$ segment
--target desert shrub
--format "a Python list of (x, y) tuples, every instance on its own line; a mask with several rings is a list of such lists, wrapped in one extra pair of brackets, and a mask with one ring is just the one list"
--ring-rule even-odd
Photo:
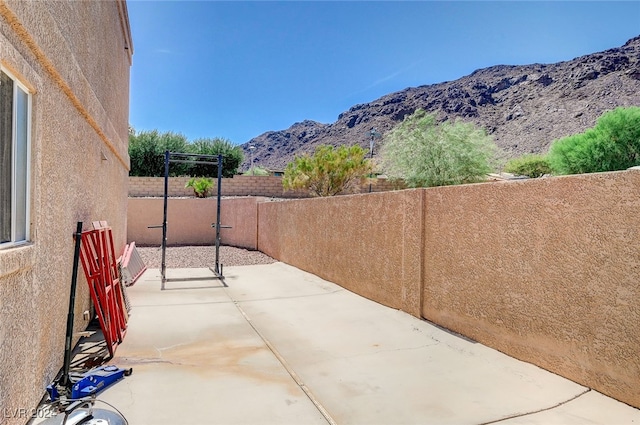
[(544, 155), (528, 154), (521, 157), (509, 160), (505, 165), (504, 170), (509, 173), (517, 175), (526, 176), (532, 178), (537, 178), (552, 172), (548, 159)]
[(407, 117), (390, 132), (386, 136), (380, 155), (383, 170), (391, 179), (403, 179), (409, 187), (422, 187), (450, 185), (483, 181), (493, 169), (498, 148), (484, 130), (477, 128), (472, 124), (459, 121), (438, 124), (435, 115), (427, 113), (419, 108), (415, 113)]
[(574, 174), (621, 170), (640, 165), (640, 107), (632, 107), (624, 108), (620, 107), (605, 113), (598, 119), (596, 125), (582, 133), (573, 135), (554, 141), (548, 155), (549, 164), (556, 174)]
[(260, 167), (251, 167), (250, 169), (246, 171), (243, 175), (248, 176), (269, 176), (270, 174), (268, 170), (264, 168)]
[(370, 161), (365, 158), (367, 151), (358, 145), (333, 147), (334, 146), (322, 145), (316, 148), (313, 156), (306, 154), (297, 157), (287, 165), (282, 182), (285, 190), (300, 189), (308, 189), (314, 196), (331, 196), (347, 192), (365, 181), (367, 175), (371, 173), (372, 167)]
[(213, 180), (209, 178), (192, 178), (186, 183), (185, 188), (192, 188), (196, 197), (201, 198), (206, 198), (210, 190), (213, 186)]

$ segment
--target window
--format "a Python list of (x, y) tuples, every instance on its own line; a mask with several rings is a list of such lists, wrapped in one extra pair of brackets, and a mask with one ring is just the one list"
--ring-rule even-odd
[(28, 240), (29, 236), (29, 174), (30, 138), (30, 107), (31, 97), (27, 89), (18, 82), (5, 70), (1, 68), (0, 73), (0, 248), (20, 242)]

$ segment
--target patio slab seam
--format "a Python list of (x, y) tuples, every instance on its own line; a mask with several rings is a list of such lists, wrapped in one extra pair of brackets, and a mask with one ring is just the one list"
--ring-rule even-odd
[(230, 299), (234, 302), (248, 303), (253, 302), (271, 301), (280, 300), (299, 299), (313, 297), (322, 296), (326, 296), (331, 295), (345, 291), (345, 289), (337, 289), (339, 290), (334, 290), (326, 292), (321, 293), (309, 294), (290, 296), (279, 296), (267, 298), (263, 298), (247, 299), (237, 300), (230, 296)]
[[(288, 364), (286, 360), (278, 351), (274, 346), (256, 327), (252, 322), (252, 321), (237, 301), (233, 301), (236, 307), (256, 334), (261, 338), (264, 343), (277, 359), (286, 371), (305, 394), (326, 420), (329, 425), (337, 425), (337, 423), (331, 416), (324, 406), (320, 402), (311, 391), (304, 383), (292, 367)], [(233, 298), (228, 294), (231, 299)]]

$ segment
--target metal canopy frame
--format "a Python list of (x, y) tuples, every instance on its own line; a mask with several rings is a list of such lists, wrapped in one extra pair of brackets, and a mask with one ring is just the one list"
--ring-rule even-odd
[(223, 272), (223, 267), (219, 260), (220, 234), (221, 225), (220, 221), (221, 201), (221, 187), (222, 175), (223, 155), (210, 155), (183, 153), (165, 151), (164, 156), (164, 191), (163, 222), (161, 226), (149, 226), (149, 228), (162, 228), (162, 260), (161, 265), (162, 285), (161, 289), (165, 290), (165, 281), (207, 280), (211, 278), (198, 278), (166, 279), (166, 256), (167, 234), (168, 196), (169, 167), (170, 163), (181, 163), (210, 165), (212, 166), (217, 165), (217, 192), (216, 215), (215, 230), (216, 228), (215, 249), (215, 265), (213, 269), (208, 267), (214, 274), (214, 278), (220, 279), (225, 287)]

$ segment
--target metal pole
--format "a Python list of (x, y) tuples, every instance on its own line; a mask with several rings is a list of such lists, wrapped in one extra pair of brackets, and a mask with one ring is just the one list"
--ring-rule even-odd
[(166, 253), (167, 231), (167, 222), (168, 200), (168, 188), (169, 166), (169, 162), (170, 152), (167, 150), (165, 153), (164, 161), (165, 159), (164, 168), (164, 191), (163, 222), (162, 229), (163, 233), (162, 238), (162, 259), (161, 266), (162, 284), (161, 289), (164, 290), (166, 279)]
[(220, 231), (221, 225), (221, 216), (220, 218), (221, 210), (221, 185), (222, 173), (223, 161), (223, 157), (220, 153), (217, 160), (218, 164), (217, 187), (217, 202), (216, 225), (216, 249), (215, 270), (216, 274), (221, 275), (221, 270), (219, 262)]
[(75, 300), (77, 284), (78, 269), (81, 245), (83, 222), (77, 222), (77, 228), (74, 234), (75, 240), (75, 246), (73, 264), (71, 286), (69, 306), (66, 329), (65, 351), (64, 355), (63, 374), (61, 380), (62, 385), (70, 388), (71, 384), (69, 376), (69, 372), (71, 360), (71, 348), (73, 333), (74, 316)]
[[(370, 140), (370, 159), (372, 163), (373, 156), (374, 138), (375, 132), (375, 128), (372, 128), (370, 134), (371, 139)], [(373, 173), (370, 174), (369, 193), (373, 192), (372, 191), (372, 187), (371, 180), (373, 177)]]
[(250, 164), (249, 171), (250, 175), (254, 176), (253, 170), (253, 166), (254, 158), (253, 153), (255, 149), (255, 146), (251, 145), (250, 147), (249, 145), (250, 155)]

